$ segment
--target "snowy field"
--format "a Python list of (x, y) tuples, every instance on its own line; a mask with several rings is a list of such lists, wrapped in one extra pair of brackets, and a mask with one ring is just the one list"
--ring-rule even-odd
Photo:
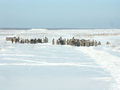
[[(0, 90), (120, 90), (120, 29), (87, 29), (81, 30), (83, 29), (77, 30), (58, 30), (36, 29), (31, 29), (29, 30), (0, 30)], [(80, 39), (89, 39), (93, 40), (94, 39), (102, 42), (102, 46), (92, 47), (77, 47), (65, 45), (61, 46), (62, 45), (52, 45), (51, 41), (53, 38), (57, 39), (61, 36), (64, 38), (70, 38), (74, 37)], [(45, 36), (49, 38), (49, 43), (45, 44), (13, 44), (10, 42), (6, 42), (6, 40), (5, 40), (7, 36), (10, 37), (10, 36), (14, 36), (24, 38), (41, 38), (45, 37)], [(110, 45), (106, 45), (106, 41), (110, 41)]]

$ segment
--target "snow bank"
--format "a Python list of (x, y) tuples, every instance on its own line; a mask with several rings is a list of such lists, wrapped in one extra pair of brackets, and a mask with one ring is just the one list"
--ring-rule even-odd
[(116, 56), (109, 54), (109, 53), (102, 50), (102, 51), (94, 49), (95, 48), (79, 48), (79, 50), (88, 55), (96, 61), (97, 63), (98, 64), (104, 69), (108, 71), (110, 72), (108, 73), (110, 73), (112, 77), (115, 81), (113, 84), (113, 88), (110, 90), (120, 90), (120, 58)]

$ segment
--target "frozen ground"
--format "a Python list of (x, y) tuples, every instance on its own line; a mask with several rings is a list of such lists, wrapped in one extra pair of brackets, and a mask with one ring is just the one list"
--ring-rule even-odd
[[(32, 30), (16, 30), (12, 31), (6, 30), (1, 30), (0, 33), (0, 90), (120, 90), (120, 35), (120, 29), (102, 30), (61, 30), (50, 30), (34, 29)], [(79, 38), (94, 39), (102, 41), (102, 45), (98, 47), (81, 47), (63, 46), (51, 45), (51, 39), (60, 37), (61, 36), (64, 38), (71, 38), (74, 36), (75, 38)], [(23, 38), (32, 38), (43, 37), (47, 36), (49, 39), (49, 43), (47, 44), (37, 44), (33, 45), (29, 44), (11, 44), (11, 42), (6, 42), (5, 39), (6, 36), (19, 36)], [(108, 46), (105, 44), (108, 40), (111, 44)]]

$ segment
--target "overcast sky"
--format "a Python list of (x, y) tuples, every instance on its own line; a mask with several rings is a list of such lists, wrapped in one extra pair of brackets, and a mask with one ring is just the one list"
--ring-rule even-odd
[(120, 0), (0, 0), (0, 28), (14, 28), (12, 27), (19, 28), (120, 28)]

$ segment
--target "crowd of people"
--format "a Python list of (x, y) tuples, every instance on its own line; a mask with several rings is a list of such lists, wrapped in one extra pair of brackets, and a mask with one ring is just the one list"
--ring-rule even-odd
[(48, 38), (46, 37), (42, 39), (38, 38), (39, 39), (34, 38), (36, 39), (23, 39), (19, 37), (6, 37), (6, 41), (11, 41), (13, 43), (28, 43), (32, 44), (43, 43), (48, 43)]
[[(79, 46), (88, 46), (86, 47), (92, 46), (96, 46), (101, 45), (101, 42), (100, 41), (92, 40), (87, 39), (89, 40), (81, 39), (75, 39), (74, 37), (71, 39), (62, 39), (62, 37), (58, 38), (56, 41), (56, 45), (66, 45)], [(52, 42), (53, 46), (55, 44), (55, 40), (53, 38)]]
[[(65, 45), (80, 46), (88, 46), (86, 47), (92, 46), (96, 46), (101, 45), (101, 42), (100, 41), (92, 40), (87, 39), (89, 40), (81, 39), (75, 39), (74, 37), (71, 39), (65, 39), (67, 38), (63, 39), (61, 36), (60, 39), (59, 37), (56, 41), (53, 37), (52, 41), (52, 45)], [(13, 43), (23, 43), (21, 44), (26, 43), (32, 44), (43, 43), (48, 43), (48, 38), (46, 37), (42, 38), (44, 39), (37, 38), (39, 39), (34, 38), (36, 39), (23, 39), (19, 37), (6, 37), (6, 41), (11, 41)]]

